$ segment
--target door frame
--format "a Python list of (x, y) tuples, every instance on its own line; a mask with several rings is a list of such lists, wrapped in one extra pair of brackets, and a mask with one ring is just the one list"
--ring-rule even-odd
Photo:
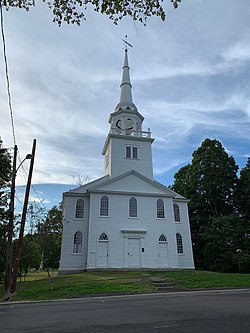
[[(141, 268), (142, 264), (141, 266), (142, 259), (141, 261), (141, 241), (140, 237), (129, 237), (127, 238), (128, 242), (128, 267), (131, 268)], [(129, 263), (129, 255), (130, 257), (129, 250), (130, 250), (129, 247), (129, 241), (131, 240), (135, 240), (137, 241), (138, 239), (139, 243), (138, 245), (139, 245), (138, 251), (139, 249), (138, 254), (139, 252), (139, 265), (137, 266), (133, 266), (132, 264), (132, 267)], [(134, 256), (135, 255), (131, 256), (134, 257)]]
[[(107, 236), (108, 237), (107, 240), (101, 240), (98, 238), (97, 255), (97, 265), (95, 265), (99, 268), (108, 268), (109, 266), (109, 238), (107, 234), (105, 233)], [(99, 262), (100, 245), (100, 244), (100, 243), (104, 244), (103, 243), (107, 244), (107, 259), (106, 263), (108, 264), (104, 265), (100, 265)]]

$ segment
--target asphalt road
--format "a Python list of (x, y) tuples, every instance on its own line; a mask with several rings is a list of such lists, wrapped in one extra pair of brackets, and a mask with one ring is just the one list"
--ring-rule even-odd
[(59, 332), (63, 333), (68, 332), (84, 332), (89, 333), (110, 332), (121, 333), (119, 332), (134, 333), (141, 332), (146, 333), (151, 332), (156, 333), (160, 332), (177, 333), (181, 332), (218, 333), (250, 333), (250, 289), (241, 290), (178, 292), (162, 294), (133, 295), (106, 297), (96, 297), (61, 301), (30, 303), (20, 303), (0, 304), (0, 332), (44, 332), (48, 333)]

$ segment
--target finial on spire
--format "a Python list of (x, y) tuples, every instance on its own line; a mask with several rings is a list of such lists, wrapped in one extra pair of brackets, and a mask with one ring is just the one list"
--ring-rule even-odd
[(127, 45), (128, 46), (132, 48), (132, 44), (128, 43), (127, 40), (127, 35), (125, 35), (125, 41), (123, 38), (122, 41), (124, 42), (124, 46), (126, 53), (128, 49)]

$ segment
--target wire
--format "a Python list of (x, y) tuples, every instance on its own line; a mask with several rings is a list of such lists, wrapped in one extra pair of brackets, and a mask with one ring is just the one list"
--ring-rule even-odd
[[(5, 68), (5, 73), (7, 86), (8, 102), (10, 114), (12, 133), (14, 145), (16, 145), (16, 137), (15, 132), (14, 117), (13, 112), (11, 95), (10, 88), (10, 83), (8, 71), (8, 65), (6, 47), (5, 37), (4, 30), (4, 21), (3, 12), (2, 1), (0, 0), (0, 7), (1, 27), (1, 32), (3, 44), (3, 52)], [(43, 201), (38, 194), (34, 186), (32, 184), (31, 186), (37, 197), (40, 203), (43, 207), (43, 208), (47, 210), (47, 209), (44, 204)], [(22, 164), (21, 167), (27, 179), (27, 173)], [(21, 201), (18, 198), (16, 194), (16, 198), (18, 202), (22, 205)], [(18, 150), (18, 157), (20, 162), (21, 162), (21, 158)]]
[(47, 210), (47, 209), (43, 202), (43, 199), (40, 198), (34, 186), (35, 185), (31, 185), (31, 186), (37, 197), (40, 203), (43, 207), (43, 208)]
[[(31, 183), (31, 187), (38, 199), (43, 208), (47, 210), (47, 209), (43, 202), (44, 200), (45, 199), (41, 199), (41, 198), (38, 194), (36, 190), (34, 185), (32, 184)], [(27, 181), (28, 175), (23, 165), (21, 165), (21, 169), (22, 169), (25, 181), (26, 183)], [(19, 153), (18, 151), (19, 159), (21, 162), (21, 158)]]
[(19, 203), (21, 206), (21, 208), (23, 208), (23, 204), (19, 198), (18, 197), (17, 193), (15, 193), (15, 198)]
[(3, 44), (3, 51), (5, 67), (5, 73), (7, 86), (8, 102), (10, 113), (11, 123), (13, 139), (14, 145), (16, 145), (16, 139), (14, 121), (13, 110), (12, 106), (10, 88), (10, 84), (8, 72), (8, 67), (7, 56), (5, 39), (4, 28), (4, 23), (3, 12), (2, 1), (0, 0), (0, 7), (1, 25), (1, 32)]

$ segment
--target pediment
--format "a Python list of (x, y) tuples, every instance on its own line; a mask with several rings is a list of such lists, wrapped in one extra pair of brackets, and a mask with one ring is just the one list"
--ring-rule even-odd
[(179, 196), (174, 192), (165, 186), (144, 176), (139, 173), (135, 171), (131, 171), (111, 179), (90, 189), (90, 192), (116, 192), (135, 193), (147, 195), (161, 195), (173, 198), (179, 197), (184, 199), (183, 197)]

